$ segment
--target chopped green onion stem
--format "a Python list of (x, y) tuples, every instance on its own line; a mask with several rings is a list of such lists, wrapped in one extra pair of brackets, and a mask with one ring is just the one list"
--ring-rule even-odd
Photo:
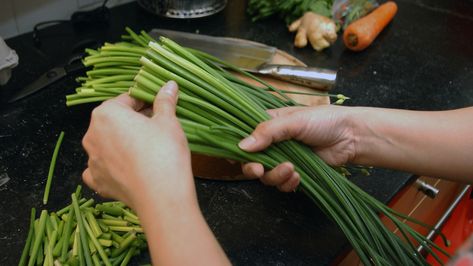
[[(78, 197), (82, 193), (79, 185), (76, 192), (71, 195), (72, 203), (59, 211), (49, 213), (44, 209), (39, 218), (35, 220), (36, 210), (32, 209), (27, 239), (19, 262), (19, 266), (40, 264), (47, 265), (127, 265), (131, 258), (147, 248), (142, 229), (138, 223), (133, 224), (129, 220), (139, 222), (136, 214), (121, 202), (105, 202), (94, 206), (94, 200), (82, 198), (79, 202)], [(113, 216), (102, 211), (104, 205), (109, 210), (119, 210), (123, 216)], [(111, 221), (117, 228), (112, 227), (112, 232), (107, 225), (107, 233), (100, 224), (104, 221)], [(60, 211), (64, 215), (57, 215)], [(62, 219), (67, 216), (67, 220)]]
[(52, 179), (54, 172), (57, 159), (58, 153), (64, 137), (64, 133), (62, 130), (57, 141), (55, 147), (50, 164), (46, 185), (43, 198), (43, 204), (46, 205), (48, 201), (49, 195), (50, 190), (52, 182)]

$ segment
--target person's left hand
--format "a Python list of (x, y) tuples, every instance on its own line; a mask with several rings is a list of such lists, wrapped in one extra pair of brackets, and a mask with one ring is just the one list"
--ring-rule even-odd
[[(353, 123), (350, 122), (350, 115), (354, 110), (345, 107), (330, 105), (310, 107), (286, 107), (277, 109), (267, 110), (272, 119), (263, 122), (258, 125), (249, 137), (246, 138), (239, 143), (239, 147), (248, 152), (255, 152), (264, 150), (273, 143), (291, 139), (294, 139), (306, 144), (325, 161), (331, 165), (343, 165), (349, 162), (355, 158), (356, 149)], [(300, 175), (296, 172), (292, 163), (288, 162), (281, 163), (272, 170), (266, 171), (261, 163), (249, 162), (242, 165), (242, 170), (245, 176), (255, 178), (259, 178), (264, 184), (275, 186), (281, 191), (286, 192), (294, 191), (300, 182)]]
[(88, 167), (83, 174), (83, 179), (86, 184), (103, 196), (120, 200), (134, 209), (140, 204), (144, 204), (151, 199), (162, 203), (174, 200), (195, 203), (196, 199), (190, 160), (190, 153), (184, 133), (175, 115), (175, 108), (177, 101), (177, 84), (171, 80), (160, 91), (154, 103), (151, 117), (144, 115), (143, 110), (144, 104), (125, 94), (105, 102), (93, 111), (90, 126), (83, 140), (83, 145), (89, 156)]

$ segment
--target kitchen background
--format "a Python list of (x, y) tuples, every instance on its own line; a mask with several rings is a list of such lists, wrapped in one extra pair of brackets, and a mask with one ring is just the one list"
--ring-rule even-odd
[[(77, 11), (83, 11), (91, 9), (101, 5), (104, 0), (0, 0), (0, 36), (5, 39), (27, 32), (32, 31), (34, 27), (37, 23), (50, 20), (65, 19), (69, 19), (72, 14)], [(133, 1), (134, 0), (109, 0), (106, 5), (110, 7)]]

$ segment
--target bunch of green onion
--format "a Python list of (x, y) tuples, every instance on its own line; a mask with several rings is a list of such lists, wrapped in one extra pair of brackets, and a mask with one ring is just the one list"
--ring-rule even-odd
[(36, 210), (32, 208), (30, 224), (27, 240), (18, 266), (47, 265), (93, 265), (97, 266), (104, 265), (117, 265), (124, 266), (128, 264), (132, 257), (138, 255), (143, 250), (147, 248), (145, 237), (137, 216), (121, 202), (107, 202), (95, 205), (94, 199), (80, 198), (81, 189), (79, 185), (75, 192), (71, 195), (72, 203), (59, 211), (48, 213), (47, 209), (41, 212), (40, 217), (36, 220)]
[[(433, 252), (437, 250), (448, 256), (440, 247), (401, 221), (403, 219), (430, 228), (429, 226), (394, 211), (362, 190), (320, 159), (308, 146), (292, 140), (276, 143), (259, 153), (248, 153), (241, 150), (238, 146), (239, 141), (250, 134), (258, 124), (271, 118), (265, 110), (275, 108), (298, 105), (282, 92), (257, 78), (205, 53), (181, 46), (169, 39), (161, 37), (158, 43), (143, 31), (139, 36), (128, 29), (129, 35), (123, 36), (124, 42), (112, 44), (106, 44), (98, 50), (88, 50), (90, 55), (84, 59), (84, 65), (94, 67), (87, 73), (88, 77), (80, 79), (83, 83), (75, 94), (67, 96), (67, 105), (104, 100), (126, 91), (133, 97), (151, 103), (162, 85), (171, 80), (176, 81), (180, 88), (177, 115), (188, 139), (191, 152), (245, 162), (259, 162), (269, 169), (290, 160), (301, 177), (300, 189), (330, 218), (339, 226), (365, 265), (427, 265), (424, 256), (417, 251), (418, 244), (442, 264), (442, 260)], [(381, 220), (380, 215), (384, 216), (393, 223), (399, 232), (400, 237), (388, 229)], [(253, 86), (242, 80), (235, 72), (260, 82), (261, 86)]]

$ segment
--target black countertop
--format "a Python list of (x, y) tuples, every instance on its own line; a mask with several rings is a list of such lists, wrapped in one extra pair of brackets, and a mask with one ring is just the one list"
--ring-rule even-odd
[[(86, 157), (81, 145), (81, 139), (87, 128), (93, 104), (69, 108), (65, 106), (64, 94), (70, 94), (77, 85), (73, 77), (69, 77), (20, 102), (7, 105), (4, 100), (16, 90), (24, 86), (51, 67), (64, 62), (77, 42), (87, 38), (94, 38), (103, 41), (117, 41), (125, 26), (147, 30), (157, 27), (214, 35), (244, 38), (272, 45), (286, 51), (312, 66), (334, 68), (339, 70), (339, 78), (334, 91), (353, 97), (346, 105), (356, 105), (423, 110), (443, 110), (473, 105), (473, 1), (446, 1), (434, 0), (398, 1), (399, 10), (394, 20), (381, 34), (370, 48), (358, 54), (345, 50), (340, 39), (330, 48), (320, 54), (310, 49), (297, 49), (292, 46), (293, 35), (288, 33), (282, 20), (273, 19), (252, 23), (245, 13), (245, 1), (231, 1), (223, 12), (207, 18), (188, 20), (173, 20), (156, 17), (140, 9), (136, 2), (112, 9), (110, 26), (96, 26), (92, 28), (75, 29), (66, 24), (51, 27), (42, 31), (42, 47), (35, 48), (30, 33), (7, 40), (8, 45), (17, 51), (20, 57), (20, 64), (13, 72), (13, 78), (8, 86), (0, 89), (0, 179), (10, 179), (0, 189), (0, 265), (16, 265), (26, 237), (30, 207), (43, 208), (41, 201), (50, 159), (59, 131), (64, 130), (66, 134), (59, 156), (50, 198), (47, 208), (53, 210), (58, 209), (70, 201), (70, 195), (77, 184), (81, 184), (81, 173), (86, 163)], [(255, 182), (224, 182), (195, 179), (201, 207), (208, 222), (233, 263), (239, 265), (327, 265), (348, 246), (343, 234), (303, 194), (284, 194)], [(382, 169), (373, 169), (370, 177), (355, 175), (350, 179), (381, 201), (387, 202), (412, 178), (412, 174)], [(146, 254), (141, 257), (141, 261), (148, 261)]]

